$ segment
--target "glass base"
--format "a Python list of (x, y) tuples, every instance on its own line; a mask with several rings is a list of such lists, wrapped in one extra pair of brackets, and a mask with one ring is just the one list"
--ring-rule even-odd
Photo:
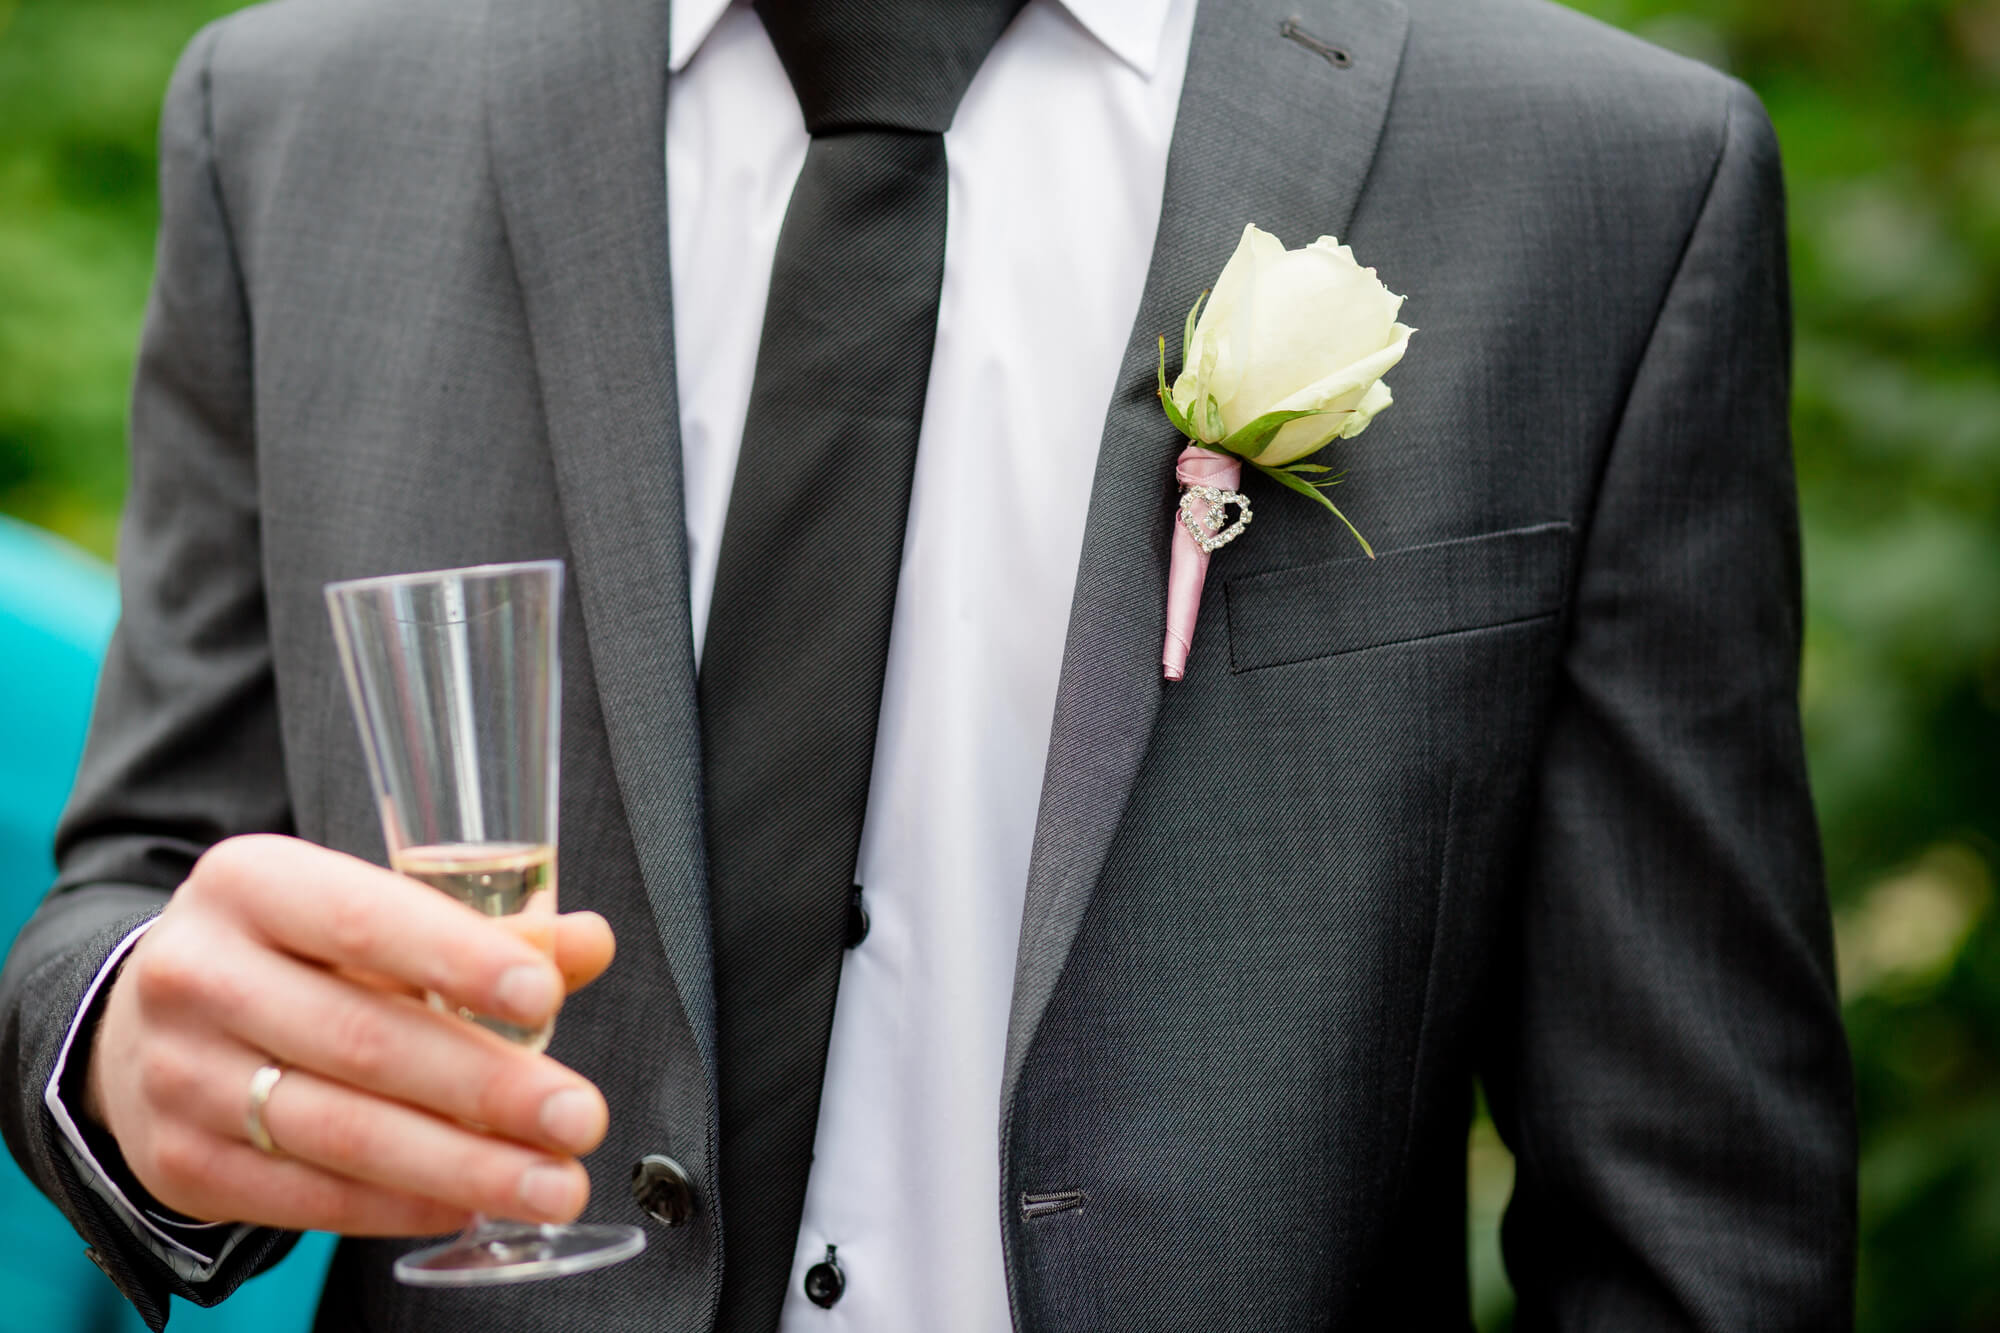
[(393, 1271), (398, 1280), (408, 1285), (435, 1287), (466, 1287), (498, 1285), (557, 1277), (589, 1271), (634, 1257), (645, 1248), (646, 1238), (640, 1227), (616, 1225), (543, 1225), (509, 1222), (486, 1222), (449, 1243), (410, 1253), (397, 1260)]

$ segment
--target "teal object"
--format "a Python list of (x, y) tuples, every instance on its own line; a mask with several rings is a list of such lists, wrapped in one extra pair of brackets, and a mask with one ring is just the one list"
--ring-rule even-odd
[[(98, 667), (117, 612), (117, 594), (110, 571), (93, 559), (37, 529), (0, 516), (0, 941), (10, 942), (54, 877), (51, 836), (79, 759)], [(41, 1196), (5, 1155), (0, 1155), (0, 1333), (145, 1333), (145, 1325), (83, 1253), (83, 1244), (60, 1213)], [(169, 1326), (177, 1333), (307, 1333), (335, 1238), (307, 1235), (287, 1260), (210, 1311), (176, 1299)]]

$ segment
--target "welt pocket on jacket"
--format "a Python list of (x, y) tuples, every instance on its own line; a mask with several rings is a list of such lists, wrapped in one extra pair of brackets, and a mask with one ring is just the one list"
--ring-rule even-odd
[(1359, 556), (1243, 576), (1225, 583), (1232, 672), (1306, 661), (1428, 637), (1531, 620), (1560, 611), (1567, 582), (1572, 529), (1568, 522), (1553, 522), (1379, 553), (1375, 561)]

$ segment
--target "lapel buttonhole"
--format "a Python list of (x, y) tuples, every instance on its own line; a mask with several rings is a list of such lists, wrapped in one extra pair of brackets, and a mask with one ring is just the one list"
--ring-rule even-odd
[(1352, 53), (1345, 48), (1319, 37), (1305, 29), (1295, 16), (1280, 21), (1279, 32), (1281, 36), (1308, 51), (1323, 58), (1336, 69), (1347, 69), (1353, 64)]

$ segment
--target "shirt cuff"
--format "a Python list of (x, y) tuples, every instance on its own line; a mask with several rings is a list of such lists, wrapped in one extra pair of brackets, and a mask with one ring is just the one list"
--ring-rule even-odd
[[(100, 992), (153, 920), (147, 920), (132, 930), (116, 945), (87, 988), (58, 1053), (44, 1096), (45, 1107), (62, 1132), (63, 1145), (87, 1186), (112, 1207), (141, 1243), (181, 1278), (193, 1285), (209, 1281), (241, 1240), (257, 1228), (243, 1223), (201, 1222), (172, 1215), (145, 1193), (126, 1171), (124, 1184), (101, 1162), (88, 1134), (66, 1100), (64, 1082), (72, 1047), (92, 1023)], [(115, 1145), (105, 1145), (105, 1154), (115, 1153)]]

